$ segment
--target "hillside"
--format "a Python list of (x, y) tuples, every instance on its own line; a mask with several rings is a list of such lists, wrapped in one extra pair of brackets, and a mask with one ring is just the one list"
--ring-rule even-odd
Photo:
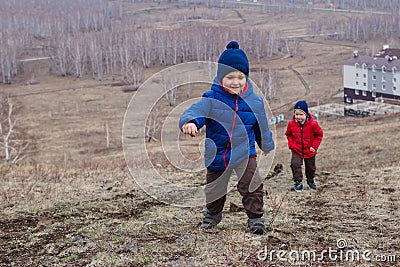
[[(107, 182), (105, 188), (100, 187), (104, 177), (113, 177), (121, 181), (131, 181), (126, 171), (111, 174), (104, 170), (96, 180), (96, 172), (90, 172), (89, 176), (76, 173), (50, 185), (48, 181), (40, 181), (41, 177), (27, 197), (35, 194), (38, 204), (47, 204), (47, 208), (30, 209), (30, 211), (6, 210), (2, 212), (0, 222), (1, 266), (290, 266), (296, 264), (326, 266), (397, 266), (400, 240), (398, 234), (400, 196), (399, 189), (400, 167), (371, 168), (367, 171), (346, 168), (330, 172), (320, 168), (317, 179), (318, 189), (315, 193), (307, 190), (299, 194), (287, 191), (291, 184), (290, 175), (285, 164), (284, 171), (264, 182), (269, 195), (265, 199), (266, 217), (271, 230), (263, 237), (250, 235), (246, 230), (246, 215), (240, 208), (239, 194), (235, 190), (229, 193), (223, 221), (214, 231), (200, 231), (197, 224), (201, 218), (201, 208), (179, 208), (163, 204), (147, 196), (137, 187), (127, 182), (122, 186), (116, 184), (115, 179)], [(69, 200), (59, 202), (55, 192), (65, 194), (68, 186), (85, 188), (68, 192)], [(317, 261), (307, 257), (302, 260), (301, 253), (315, 253)], [(45, 195), (50, 199), (44, 200), (39, 192), (46, 189), (50, 192)], [(279, 251), (287, 252), (280, 258), (276, 258)], [(323, 162), (326, 151), (321, 153), (319, 159)], [(337, 252), (338, 244), (345, 254)], [(12, 182), (13, 178), (9, 177), (5, 181)], [(48, 203), (54, 196), (55, 202)], [(298, 261), (289, 263), (290, 258)], [(326, 253), (331, 248), (331, 254)]]
[[(221, 51), (228, 41), (236, 37), (243, 46), (259, 47), (255, 39), (248, 40), (243, 37), (255, 32), (266, 34), (278, 45), (270, 56), (248, 49), (251, 79), (261, 88), (268, 71), (275, 75), (276, 87), (268, 101), (270, 114), (284, 114), (285, 122), (272, 127), (277, 148), (269, 158), (272, 170), (262, 169), (265, 192), (265, 216), (270, 230), (263, 236), (252, 236), (248, 231), (239, 193), (234, 189), (229, 192), (221, 224), (213, 231), (201, 231), (198, 227), (203, 206), (179, 207), (161, 202), (146, 194), (138, 184), (136, 174), (146, 174), (153, 170), (172, 183), (201, 189), (205, 182), (204, 170), (184, 173), (166, 154), (166, 149), (198, 161), (202, 166), (201, 149), (204, 134), (194, 138), (181, 136), (175, 124), (168, 124), (179, 116), (182, 106), (208, 89), (211, 78), (180, 85), (175, 105), (170, 105), (158, 90), (168, 79), (182, 74), (162, 75), (168, 67), (173, 70), (182, 66), (153, 63), (140, 69), (145, 86), (128, 90), (122, 75), (93, 76), (86, 65), (87, 76), (60, 75), (54, 59), (23, 62), (23, 72), (14, 77), (11, 84), (0, 83), (0, 92), (10, 98), (15, 108), (16, 124), (21, 138), (29, 144), (19, 165), (0, 165), (0, 266), (312, 266), (398, 266), (400, 259), (399, 215), (400, 197), (400, 141), (399, 137), (400, 121), (398, 114), (360, 118), (343, 117), (335, 118), (320, 117), (319, 122), (324, 131), (324, 138), (317, 157), (317, 191), (291, 192), (290, 153), (284, 133), (295, 102), (303, 98), (311, 105), (342, 102), (342, 64), (356, 50), (367, 55), (381, 48), (383, 39), (393, 47), (400, 47), (400, 42), (388, 25), (395, 25), (397, 17), (388, 23), (387, 16), (368, 13), (371, 8), (378, 13), (389, 10), (385, 3), (369, 1), (365, 13), (350, 13), (362, 1), (314, 1), (315, 10), (303, 6), (273, 5), (284, 1), (258, 1), (269, 4), (262, 11), (258, 6), (227, 2), (225, 7), (202, 1), (110, 1), (109, 9), (96, 7), (95, 11), (109, 13), (105, 18), (116, 18), (121, 10), (136, 28), (128, 30), (129, 23), (119, 18), (114, 21), (128, 33), (138, 30), (156, 35), (156, 31), (165, 31), (163, 36), (172, 37), (174, 31), (182, 33), (193, 42), (199, 33), (199, 44), (210, 40), (202, 39), (216, 29), (215, 43), (207, 42), (210, 55)], [(159, 122), (151, 142), (145, 142), (143, 135), (151, 121)], [(26, 49), (25, 58), (40, 56), (35, 49)], [(373, 22), (377, 24), (368, 37), (362, 30)], [(51, 41), (36, 36), (33, 43), (41, 45)], [(83, 37), (86, 32), (70, 33), (65, 38)], [(93, 39), (112, 36), (88, 32)], [(127, 145), (133, 144), (133, 153), (127, 153)], [(340, 34), (331, 36), (331, 30), (340, 30)], [(28, 0), (26, 9), (36, 2)], [(67, 10), (69, 1), (61, 1)], [(7, 7), (0, 5), (3, 16)], [(399, 7), (393, 2), (393, 12)], [(200, 72), (210, 70), (199, 67)], [(151, 106), (151, 111), (143, 109)]]
[[(0, 221), (1, 250), (0, 266), (206, 266), (293, 266), (288, 262), (278, 259), (276, 253), (264, 260), (261, 250), (282, 251), (315, 252), (318, 258), (324, 250), (337, 248), (337, 241), (348, 243), (344, 250), (348, 253), (367, 253), (367, 259), (374, 257), (386, 257), (386, 261), (377, 263), (378, 258), (374, 258), (373, 266), (393, 266), (397, 265), (399, 248), (398, 225), (400, 200), (399, 141), (391, 137), (399, 135), (400, 118), (394, 116), (377, 118), (324, 120), (320, 122), (326, 134), (318, 156), (317, 192), (307, 190), (300, 194), (288, 191), (292, 184), (289, 163), (289, 154), (283, 134), (284, 126), (279, 124), (276, 130), (277, 146), (273, 165), (283, 164), (283, 172), (265, 180), (264, 185), (269, 194), (265, 198), (266, 216), (270, 229), (267, 235), (260, 237), (249, 234), (246, 230), (246, 215), (240, 208), (241, 204), (238, 192), (234, 190), (230, 192), (221, 225), (215, 230), (207, 232), (200, 231), (197, 225), (202, 216), (200, 211), (202, 207), (182, 208), (166, 205), (146, 195), (136, 184), (118, 153), (114, 159), (94, 166), (57, 168), (28, 166), (2, 169), (2, 211)], [(318, 262), (318, 266), (371, 266), (371, 262), (363, 260), (347, 260), (332, 252), (332, 258), (325, 253)], [(169, 172), (173, 181), (181, 181), (191, 184), (204, 183), (202, 171), (193, 180), (193, 175), (179, 176)], [(306, 264), (310, 265), (317, 260), (309, 259)]]

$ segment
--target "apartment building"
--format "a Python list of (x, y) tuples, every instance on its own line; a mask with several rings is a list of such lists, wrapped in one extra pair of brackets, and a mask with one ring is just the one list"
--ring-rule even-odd
[(344, 103), (354, 103), (356, 99), (362, 100), (375, 101), (376, 98), (381, 98), (400, 99), (400, 49), (392, 49), (385, 45), (381, 51), (374, 56), (360, 56), (357, 51), (353, 51), (353, 56), (344, 63), (343, 70), (344, 92)]

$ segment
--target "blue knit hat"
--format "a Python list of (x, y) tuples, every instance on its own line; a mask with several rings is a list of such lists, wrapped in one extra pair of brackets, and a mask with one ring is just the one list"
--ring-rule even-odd
[(217, 78), (221, 82), (224, 76), (233, 71), (239, 70), (247, 76), (249, 75), (249, 66), (248, 59), (244, 51), (239, 48), (239, 44), (235, 41), (230, 41), (226, 47), (226, 49), (220, 56), (218, 62)]
[(305, 100), (301, 100), (297, 102), (294, 107), (294, 110), (299, 110), (303, 111), (307, 116), (308, 114), (308, 105), (306, 101)]

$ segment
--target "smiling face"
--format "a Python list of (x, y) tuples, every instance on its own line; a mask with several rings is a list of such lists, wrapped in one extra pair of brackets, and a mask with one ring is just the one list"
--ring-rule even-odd
[(307, 117), (304, 111), (298, 109), (297, 108), (294, 112), (295, 119), (302, 124), (303, 123), (304, 123)]
[(243, 90), (245, 86), (247, 80), (245, 74), (239, 71), (234, 71), (229, 73), (223, 77), (222, 82), (223, 87), (227, 89), (234, 94), (240, 94)]

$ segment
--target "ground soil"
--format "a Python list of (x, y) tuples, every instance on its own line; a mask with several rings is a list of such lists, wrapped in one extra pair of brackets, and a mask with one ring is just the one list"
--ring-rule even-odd
[[(198, 224), (202, 217), (202, 206), (182, 208), (165, 204), (144, 193), (130, 174), (124, 157), (121, 130), (123, 126), (125, 112), (135, 92), (126, 92), (112, 80), (98, 81), (42, 74), (36, 77), (40, 84), (27, 85), (23, 82), (29, 77), (19, 76), (14, 84), (1, 87), (22, 107), (18, 125), (30, 141), (29, 155), (22, 165), (1, 167), (0, 204), (0, 266), (398, 266), (400, 259), (399, 217), (400, 195), (400, 142), (398, 135), (400, 120), (397, 115), (380, 116), (363, 118), (320, 118), (319, 122), (325, 133), (317, 158), (317, 191), (305, 190), (301, 193), (291, 192), (290, 154), (284, 134), (288, 120), (291, 116), (293, 103), (300, 98), (306, 99), (311, 105), (343, 101), (335, 96), (342, 91), (342, 64), (356, 47), (360, 51), (369, 45), (330, 40), (322, 38), (301, 38), (299, 54), (289, 57), (272, 58), (260, 64), (253, 63), (252, 68), (271, 67), (278, 70), (282, 85), (275, 98), (269, 101), (272, 113), (285, 115), (285, 121), (274, 127), (276, 147), (271, 171), (261, 173), (265, 180), (265, 215), (269, 229), (266, 235), (256, 236), (249, 233), (239, 194), (235, 189), (229, 192), (221, 224), (215, 229), (208, 231), (199, 230)], [(187, 174), (176, 171), (160, 153), (162, 145), (155, 141), (145, 144), (153, 165), (170, 180), (187, 185), (204, 185), (204, 173)], [(277, 25), (288, 34), (303, 34), (313, 18), (310, 14), (288, 15), (293, 19), (285, 24), (283, 14), (274, 15)], [(263, 26), (264, 17), (259, 14), (250, 19), (251, 12), (223, 10), (230, 20)], [(186, 156), (199, 156), (198, 148), (203, 138), (196, 139), (181, 137), (182, 145), (188, 148)], [(163, 68), (156, 67), (146, 70), (146, 78)], [(316, 258), (301, 258), (302, 253), (315, 253)], [(191, 97), (200, 95), (204, 88), (193, 90)], [(110, 143), (105, 142), (108, 128)], [(168, 105), (164, 105), (162, 112), (168, 112)], [(149, 12), (162, 12), (152, 7)], [(147, 10), (147, 5), (137, 5)], [(182, 94), (179, 101), (186, 100)]]

